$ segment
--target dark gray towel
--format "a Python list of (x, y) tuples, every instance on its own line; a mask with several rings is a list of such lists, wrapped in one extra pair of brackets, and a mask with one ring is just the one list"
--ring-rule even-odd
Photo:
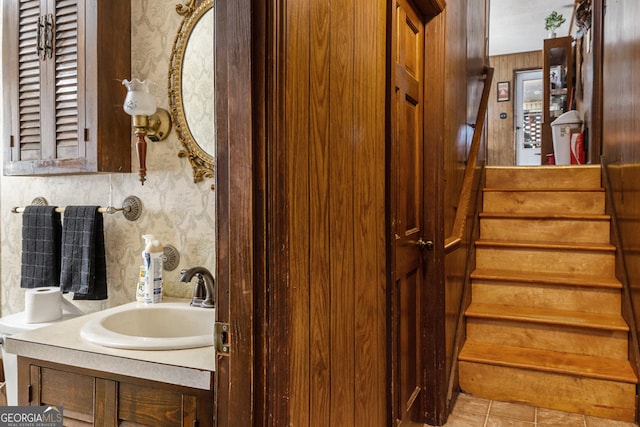
[(62, 292), (74, 292), (73, 300), (98, 300), (107, 298), (107, 283), (103, 223), (103, 217), (98, 211), (98, 206), (69, 206), (65, 208), (62, 232), (62, 255), (60, 283)]
[(61, 225), (60, 214), (55, 212), (56, 206), (27, 206), (23, 212), (22, 241), (21, 288), (32, 288), (48, 286), (59, 286), (60, 268)]

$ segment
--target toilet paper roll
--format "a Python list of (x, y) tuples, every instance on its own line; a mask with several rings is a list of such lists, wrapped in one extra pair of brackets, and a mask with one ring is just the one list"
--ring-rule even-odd
[(59, 287), (42, 287), (38, 288), (28, 289), (25, 294), (25, 322), (30, 323), (39, 323), (48, 322), (60, 319), (62, 316), (62, 295)]

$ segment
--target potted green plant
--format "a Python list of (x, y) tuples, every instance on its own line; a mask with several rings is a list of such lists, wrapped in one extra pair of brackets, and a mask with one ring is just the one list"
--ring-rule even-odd
[(549, 37), (551, 38), (556, 36), (555, 30), (561, 26), (566, 20), (562, 14), (558, 14), (557, 11), (552, 11), (545, 19), (545, 28), (549, 33)]

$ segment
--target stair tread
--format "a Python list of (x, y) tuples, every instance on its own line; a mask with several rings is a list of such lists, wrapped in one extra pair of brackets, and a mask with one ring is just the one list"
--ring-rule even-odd
[(526, 241), (506, 240), (494, 240), (480, 239), (476, 241), (476, 247), (528, 248), (547, 249), (594, 251), (604, 251), (615, 252), (616, 247), (608, 243), (577, 243), (555, 242)]
[(500, 212), (482, 212), (478, 214), (480, 218), (511, 219), (527, 219), (552, 220), (556, 219), (561, 220), (581, 220), (610, 221), (610, 215), (600, 214), (586, 214), (564, 213), (522, 213)]
[(620, 360), (584, 355), (531, 348), (515, 347), (466, 341), (459, 355), (459, 360), (463, 361), (537, 370), (562, 374), (580, 376), (613, 381), (637, 384), (638, 380), (629, 362), (625, 360)]
[(597, 188), (582, 188), (578, 187), (574, 188), (569, 188), (565, 187), (559, 188), (535, 187), (520, 188), (516, 187), (485, 187), (481, 190), (484, 192), (519, 192), (523, 193), (534, 192), (565, 192), (569, 193), (573, 192), (580, 193), (590, 192), (597, 193), (601, 193), (605, 191), (605, 189), (601, 187)]
[(621, 315), (615, 314), (585, 312), (531, 307), (476, 303), (472, 302), (464, 314), (468, 317), (505, 320), (526, 322), (531, 323), (559, 325), (604, 330), (628, 332), (629, 328)]
[(612, 276), (596, 276), (584, 274), (570, 273), (561, 274), (549, 272), (539, 272), (517, 271), (494, 269), (477, 269), (471, 273), (471, 279), (479, 279), (501, 281), (513, 281), (527, 283), (536, 283), (547, 284), (568, 285), (590, 287), (596, 287), (617, 289), (621, 289), (622, 285), (619, 280)]

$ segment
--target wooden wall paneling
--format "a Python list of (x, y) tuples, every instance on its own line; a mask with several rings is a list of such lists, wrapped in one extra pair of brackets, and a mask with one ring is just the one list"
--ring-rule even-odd
[[(385, 198), (384, 189), (385, 178), (386, 60), (384, 53), (386, 49), (386, 0), (371, 1), (371, 7), (362, 9), (355, 15), (354, 74), (355, 93), (354, 100), (354, 121), (360, 131), (354, 133), (354, 245), (357, 249), (354, 257), (355, 307), (355, 391), (354, 426), (367, 427), (374, 425), (383, 426), (387, 417), (385, 372), (387, 364), (386, 353), (386, 320), (388, 312), (386, 308)], [(372, 28), (374, 33), (373, 44), (371, 35)], [(372, 47), (375, 55), (369, 54)]]
[(269, 126), (267, 218), (270, 286), (267, 312), (276, 329), (271, 331), (268, 344), (267, 418), (269, 425), (323, 426), (328, 425), (386, 425), (385, 347), (384, 159), (385, 77), (385, 1), (379, 0), (355, 11), (357, 6), (348, 0), (270, 2), (270, 55), (268, 84)]
[[(288, 396), (275, 396), (290, 399), (288, 418), (280, 420), (298, 426), (312, 426), (315, 416), (322, 417), (320, 413), (311, 413), (310, 398), (311, 393), (310, 376), (312, 369), (324, 369), (320, 366), (314, 368), (310, 364), (311, 346), (309, 309), (311, 300), (310, 277), (310, 229), (318, 225), (311, 216), (309, 196), (309, 171), (310, 149), (313, 141), (310, 132), (309, 98), (310, 64), (310, 20), (309, 11), (313, 0), (304, 2), (290, 1), (286, 2), (286, 21), (280, 24), (286, 25), (284, 36), (287, 44), (285, 50), (277, 53), (286, 57), (285, 70), (286, 81), (282, 82), (285, 86), (285, 97), (284, 113), (287, 118), (283, 129), (286, 148), (286, 161), (281, 165), (287, 169), (286, 185), (288, 191), (278, 203), (288, 204), (288, 228), (289, 258), (284, 260), (287, 264), (290, 295), (281, 302), (290, 305), (289, 318), (281, 319), (289, 329), (290, 366), (288, 368), (291, 382)], [(323, 368), (329, 370), (330, 366)]]
[[(617, 216), (634, 313), (636, 329), (640, 323), (640, 253), (638, 242), (640, 238), (640, 145), (637, 140), (640, 133), (640, 124), (638, 117), (640, 110), (640, 76), (637, 72), (640, 66), (640, 27), (636, 24), (640, 15), (640, 3), (632, 0), (622, 0), (614, 2), (606, 2), (606, 12), (602, 22), (603, 0), (595, 0), (593, 6), (594, 26), (594, 63), (598, 62), (598, 43), (596, 30), (599, 26), (603, 32), (602, 52), (603, 66), (602, 73), (594, 72), (594, 92), (602, 81), (602, 150), (613, 190), (615, 209)], [(593, 121), (597, 119), (596, 106), (598, 95), (594, 93)]]
[(355, 366), (354, 329), (355, 323), (354, 310), (355, 304), (354, 261), (355, 257), (353, 239), (354, 222), (353, 177), (354, 162), (353, 153), (354, 143), (353, 102), (354, 94), (353, 71), (354, 27), (355, 2), (340, 0), (332, 0), (330, 28), (330, 71), (329, 132), (331, 144), (331, 163), (329, 173), (329, 182), (330, 190), (329, 201), (332, 217), (336, 219), (330, 222), (330, 296), (331, 312), (330, 319), (332, 356), (331, 361), (331, 372), (330, 425), (354, 425), (355, 382), (353, 374)]
[(454, 222), (460, 190), (462, 186), (466, 158), (471, 139), (467, 122), (468, 94), (467, 54), (467, 1), (448, 2), (444, 13), (446, 21), (445, 29), (446, 39), (445, 74), (443, 82), (445, 89), (444, 160), (443, 168), (445, 172), (446, 185), (444, 189), (445, 230), (451, 230)]
[[(487, 164), (493, 166), (506, 166), (515, 165), (516, 159), (514, 133), (514, 106), (515, 84), (515, 72), (534, 69), (542, 69), (542, 50), (538, 51), (493, 56), (489, 58), (490, 65), (494, 68), (494, 77), (489, 100), (487, 123)], [(511, 93), (509, 102), (497, 102), (497, 95), (496, 91), (497, 83), (504, 81), (510, 82)], [(502, 120), (499, 116), (503, 112), (507, 114), (507, 118)]]
[[(310, 248), (309, 253), (310, 335), (311, 335), (309, 384), (310, 390), (310, 415), (312, 425), (331, 425), (333, 363), (333, 359), (345, 354), (333, 349), (334, 338), (342, 328), (338, 326), (332, 316), (335, 311), (332, 306), (338, 302), (332, 299), (331, 290), (335, 283), (331, 275), (331, 237), (330, 218), (332, 214), (330, 171), (333, 167), (332, 157), (333, 149), (330, 131), (331, 115), (331, 99), (330, 89), (332, 81), (330, 74), (332, 63), (330, 52), (333, 48), (330, 44), (333, 37), (331, 25), (333, 18), (331, 11), (333, 5), (329, 2), (313, 1), (310, 8), (310, 22), (309, 119), (309, 189), (309, 204), (310, 226), (308, 230)], [(341, 140), (337, 144), (347, 145), (349, 141)], [(343, 283), (348, 287), (346, 279)]]

